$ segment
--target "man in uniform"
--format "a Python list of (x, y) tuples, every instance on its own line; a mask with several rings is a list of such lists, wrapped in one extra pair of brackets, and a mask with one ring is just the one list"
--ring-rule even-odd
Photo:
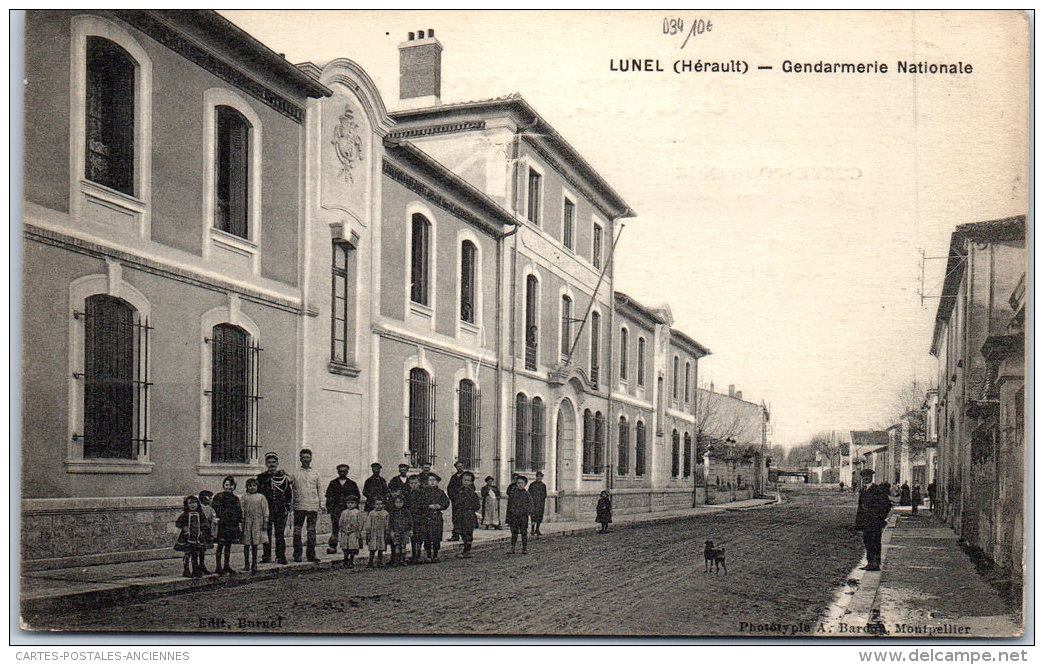
[(267, 452), (264, 458), (266, 470), (257, 476), (259, 493), (267, 498), (269, 506), (269, 519), (267, 524), (268, 538), (264, 544), (262, 562), (267, 563), (271, 561), (273, 544), (274, 544), (278, 564), (287, 564), (285, 534), (286, 525), (293, 503), (293, 495), (292, 478), (278, 467), (279, 459), (275, 452)]
[(456, 541), (460, 540), (460, 526), (458, 523), (458, 512), (457, 508), (458, 500), (457, 495), (463, 487), (463, 477), (465, 472), (465, 468), (462, 462), (458, 461), (454, 463), (455, 471), (454, 475), (450, 477), (447, 487), (446, 492), (453, 506), (453, 513), (452, 532), (449, 541)]
[(868, 571), (879, 571), (881, 563), (881, 538), (891, 507), (891, 501), (881, 486), (873, 484), (874, 471), (870, 469), (865, 469), (860, 472), (862, 488), (859, 495), (858, 507), (854, 529), (862, 531), (867, 560), (867, 565), (861, 569)]

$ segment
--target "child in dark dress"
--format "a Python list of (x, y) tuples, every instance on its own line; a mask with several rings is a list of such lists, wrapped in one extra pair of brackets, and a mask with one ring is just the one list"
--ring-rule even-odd
[(202, 577), (202, 560), (205, 544), (209, 538), (209, 531), (205, 517), (201, 511), (197, 497), (189, 495), (183, 499), (183, 513), (176, 519), (175, 526), (180, 530), (174, 549), (184, 553), (183, 566), (183, 577)]
[(463, 544), (463, 549), (457, 556), (461, 558), (470, 558), (474, 532), (478, 525), (477, 513), (481, 510), (481, 502), (474, 486), (475, 477), (471, 471), (465, 471), (461, 476), (461, 482), (456, 492), (456, 500), (453, 505), (453, 521), (457, 528), (459, 536)]
[(392, 551), (390, 565), (395, 566), (406, 565), (405, 548), (411, 537), (412, 525), (410, 514), (406, 507), (403, 496), (399, 494), (393, 498), (393, 509), (389, 514), (390, 545)]
[(208, 490), (201, 490), (198, 495), (201, 513), (203, 514), (206, 528), (206, 541), (203, 545), (202, 551), (200, 555), (200, 570), (206, 576), (212, 572), (205, 566), (205, 553), (210, 549), (213, 544), (213, 539), (216, 532), (216, 516), (211, 504), (214, 494)]
[(419, 477), (415, 475), (408, 479), (410, 491), (406, 496), (405, 506), (411, 520), (412, 532), (410, 541), (411, 549), (410, 564), (418, 564), (423, 562), (421, 555), (421, 548), (426, 536), (426, 516), (427, 510), (421, 486)]
[(527, 554), (528, 544), (528, 522), (532, 507), (531, 497), (526, 489), (527, 479), (520, 474), (516, 474), (513, 488), (508, 493), (508, 504), (506, 514), (506, 521), (511, 531), (511, 553), (515, 554), (517, 541), (520, 534), (522, 541), (522, 554)]
[(234, 493), (236, 482), (233, 476), (227, 476), (223, 481), (223, 491), (215, 496), (212, 503), (217, 522), (216, 550), (215, 557), (217, 575), (235, 574), (229, 563), (232, 545), (239, 542), (241, 538), (241, 526), (243, 518), (240, 502)]
[(609, 491), (603, 490), (600, 495), (596, 510), (596, 521), (602, 525), (599, 533), (603, 533), (608, 532), (608, 526), (612, 521), (612, 505)]

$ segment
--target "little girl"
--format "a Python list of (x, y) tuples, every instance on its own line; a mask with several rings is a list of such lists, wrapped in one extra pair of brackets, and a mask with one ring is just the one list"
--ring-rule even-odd
[(246, 493), (242, 499), (243, 521), (243, 532), (242, 536), (244, 560), (244, 571), (256, 572), (258, 545), (268, 543), (267, 530), (267, 525), (269, 517), (269, 506), (266, 497), (258, 492), (258, 482), (256, 478), (251, 478), (246, 481)]
[(217, 519), (216, 554), (216, 571), (218, 575), (235, 574), (229, 564), (232, 544), (240, 542), (241, 536), (242, 512), (239, 500), (234, 493), (236, 482), (233, 476), (227, 476), (223, 481), (223, 491), (214, 497), (212, 504)]
[(500, 507), (500, 491), (494, 484), (494, 479), (492, 475), (485, 478), (486, 485), (481, 489), (482, 509), (482, 524), (487, 529), (493, 528), (497, 529), (501, 529)]
[(410, 514), (406, 508), (404, 498), (400, 495), (396, 495), (393, 500), (394, 510), (389, 513), (390, 542), (392, 551), (390, 565), (406, 565), (405, 548), (411, 537), (412, 526)]
[(215, 513), (211, 504), (213, 497), (213, 492), (206, 490), (201, 490), (198, 496), (199, 498), (200, 510), (204, 518), (206, 528), (207, 536), (200, 555), (200, 571), (205, 575), (212, 573), (207, 568), (205, 564), (205, 553), (213, 544), (213, 538), (216, 533), (217, 527), (217, 522)]
[(603, 490), (600, 495), (596, 510), (597, 514), (596, 521), (602, 525), (599, 533), (603, 533), (608, 532), (608, 526), (612, 521), (612, 505), (610, 496), (608, 490)]
[(346, 508), (341, 514), (339, 521), (339, 544), (344, 554), (344, 566), (348, 568), (354, 568), (354, 558), (362, 547), (366, 521), (366, 514), (358, 509), (358, 499), (350, 495), (346, 502)]
[(375, 499), (373, 510), (366, 514), (366, 524), (365, 529), (367, 546), (369, 550), (369, 560), (368, 567), (374, 567), (374, 558), (376, 554), (376, 563), (378, 567), (383, 567), (383, 553), (387, 546), (389, 527), (389, 514), (384, 508), (384, 502), (380, 499)]
[(183, 577), (202, 577), (202, 557), (208, 535), (206, 520), (200, 510), (200, 505), (197, 497), (191, 495), (185, 497), (183, 501), (183, 513), (177, 518), (175, 525), (180, 531), (174, 550), (184, 553), (183, 570)]

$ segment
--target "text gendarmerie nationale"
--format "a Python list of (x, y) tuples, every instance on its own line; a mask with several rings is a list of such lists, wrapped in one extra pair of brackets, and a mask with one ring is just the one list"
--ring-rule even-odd
[[(886, 74), (890, 73), (920, 75), (969, 75), (973, 73), (973, 65), (962, 61), (952, 62), (938, 62), (897, 60), (893, 69), (887, 62), (876, 61), (864, 62), (836, 62), (823, 60), (800, 62), (787, 59), (782, 62), (779, 71), (797, 74)], [(698, 59), (678, 59), (665, 67), (658, 58), (612, 58), (609, 63), (609, 70), (614, 72), (653, 73), (672, 71), (677, 74), (688, 73), (729, 73), (746, 74), (751, 68), (745, 60), (705, 61)], [(772, 66), (758, 66), (756, 70), (773, 70)]]

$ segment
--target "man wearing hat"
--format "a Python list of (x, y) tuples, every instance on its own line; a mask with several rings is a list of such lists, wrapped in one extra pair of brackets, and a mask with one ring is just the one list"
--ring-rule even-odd
[(891, 507), (891, 502), (889, 498), (879, 485), (873, 484), (874, 471), (870, 469), (863, 469), (860, 473), (862, 483), (854, 529), (862, 531), (867, 560), (867, 565), (861, 569), (868, 571), (879, 571), (881, 563), (881, 538)]
[(398, 466), (399, 475), (391, 479), (388, 483), (388, 490), (389, 496), (398, 493), (405, 499), (410, 490), (408, 480), (409, 465), (401, 462)]
[(459, 501), (458, 495), (463, 486), (463, 478), (465, 471), (465, 467), (463, 463), (458, 460), (454, 465), (455, 469), (454, 475), (450, 477), (447, 487), (446, 492), (453, 506), (453, 511), (452, 532), (449, 541), (460, 541), (461, 529), (457, 519), (460, 512), (457, 505)]
[(279, 459), (277, 453), (269, 452), (264, 455), (266, 470), (257, 476), (259, 493), (267, 499), (269, 507), (269, 518), (267, 524), (267, 541), (263, 545), (262, 564), (271, 562), (273, 541), (275, 545), (277, 563), (287, 564), (285, 536), (286, 523), (293, 504), (293, 493), (292, 478), (278, 467)]
[(372, 474), (364, 483), (363, 494), (366, 498), (365, 509), (366, 512), (372, 511), (376, 500), (386, 501), (388, 490), (387, 481), (380, 475), (382, 467), (378, 462), (371, 464)]
[(341, 514), (347, 507), (347, 501), (351, 498), (358, 502), (361, 497), (357, 484), (348, 477), (349, 465), (343, 463), (336, 466), (338, 476), (329, 482), (325, 493), (327, 510), (331, 520), (331, 535), (329, 540), (327, 553), (332, 554), (336, 553), (339, 536), (339, 521)]
[(536, 536), (541, 536), (540, 527), (543, 520), (547, 495), (547, 489), (546, 485), (543, 481), (543, 472), (538, 470), (536, 473), (536, 478), (529, 486), (528, 491), (530, 495), (532, 506), (531, 518), (532, 520), (532, 534)]

